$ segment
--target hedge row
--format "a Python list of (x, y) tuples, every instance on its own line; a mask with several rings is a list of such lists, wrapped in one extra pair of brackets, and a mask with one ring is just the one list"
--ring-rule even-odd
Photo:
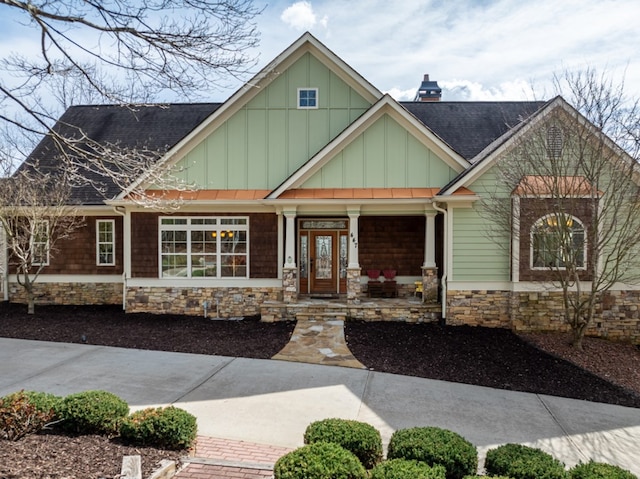
[(306, 445), (281, 457), (274, 466), (274, 479), (476, 479), (638, 479), (635, 475), (617, 466), (593, 462), (578, 465), (570, 470), (565, 470), (565, 465), (540, 449), (516, 444), (507, 444), (488, 451), (485, 462), (486, 476), (477, 476), (478, 456), (475, 446), (457, 433), (434, 427), (419, 427), (395, 431), (390, 440), (386, 461), (382, 461), (382, 446), (379, 432), (370, 425), (356, 421), (339, 419), (327, 419), (312, 423), (305, 432), (304, 439)]
[(197, 432), (196, 418), (184, 410), (170, 406), (165, 408), (149, 408), (129, 415), (129, 407), (126, 402), (114, 394), (104, 391), (87, 391), (62, 397), (34, 391), (20, 391), (0, 398), (0, 439), (17, 440), (27, 434), (36, 433), (43, 429), (47, 424), (64, 432), (74, 434), (100, 434), (112, 437), (119, 436), (126, 442), (137, 445), (145, 445), (173, 449), (182, 449), (189, 448), (195, 440)]

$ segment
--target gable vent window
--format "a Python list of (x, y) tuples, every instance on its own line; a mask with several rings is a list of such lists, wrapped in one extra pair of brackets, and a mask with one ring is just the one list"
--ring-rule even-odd
[(547, 151), (549, 158), (555, 159), (560, 157), (562, 153), (564, 143), (564, 139), (562, 130), (557, 126), (550, 126), (547, 130)]
[(309, 88), (305, 89), (299, 88), (298, 91), (298, 102), (297, 104), (299, 109), (318, 109), (318, 88)]

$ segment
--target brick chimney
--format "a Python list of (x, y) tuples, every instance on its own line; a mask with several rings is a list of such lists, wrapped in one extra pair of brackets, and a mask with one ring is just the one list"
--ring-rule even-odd
[(429, 74), (425, 74), (422, 82), (415, 96), (414, 101), (428, 102), (437, 102), (441, 100), (442, 92), (436, 81), (429, 81)]

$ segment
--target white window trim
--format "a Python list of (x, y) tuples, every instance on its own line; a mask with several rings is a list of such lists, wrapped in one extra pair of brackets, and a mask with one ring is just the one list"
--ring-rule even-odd
[[(50, 235), (49, 226), (49, 220), (37, 220), (34, 226), (33, 233), (30, 239), (30, 246), (32, 253), (35, 252), (35, 244), (45, 244), (46, 258), (46, 262), (37, 262), (35, 256), (34, 257), (31, 265), (40, 266), (49, 266), (50, 262), (50, 244), (49, 233)], [(39, 224), (44, 224), (46, 232), (46, 242), (35, 242), (34, 237), (37, 230)]]
[[(319, 101), (319, 97), (318, 88), (298, 88), (297, 91), (297, 108), (300, 109), (318, 109)], [(300, 103), (301, 98), (300, 97), (302, 91), (315, 91), (315, 106), (301, 106)]]
[[(534, 227), (540, 220), (544, 220), (549, 217), (558, 216), (552, 213), (551, 213), (538, 218), (538, 219), (533, 222), (530, 229), (529, 241), (530, 251), (530, 260), (529, 264), (531, 270), (538, 271), (566, 270), (566, 267), (561, 266), (551, 267), (543, 267), (539, 266), (537, 267), (533, 265), (534, 260), (533, 241)], [(568, 215), (573, 221), (578, 223), (582, 228), (584, 233), (583, 252), (583, 266), (575, 268), (579, 271), (586, 271), (587, 267), (587, 232), (583, 222), (573, 215)]]
[[(250, 241), (249, 216), (162, 216), (158, 218), (158, 277), (163, 280), (196, 281), (203, 281), (219, 279), (230, 280), (248, 280), (250, 277)], [(219, 240), (216, 243), (216, 276), (197, 277), (195, 278), (191, 276), (191, 231), (201, 231), (203, 227), (213, 230), (217, 233), (219, 238), (221, 232), (225, 232), (232, 229), (236, 231), (246, 231), (246, 252), (244, 255), (246, 259), (246, 275), (233, 277), (229, 276), (222, 276), (222, 268), (221, 259), (223, 255), (221, 251)], [(187, 276), (163, 276), (162, 269), (162, 231), (187, 231), (188, 235), (186, 257), (187, 255)], [(186, 224), (162, 224), (163, 219), (182, 219), (186, 220)], [(247, 224), (221, 224), (221, 220), (239, 220), (237, 219), (245, 220)], [(203, 220), (205, 219), (209, 220), (213, 219), (217, 222), (214, 224), (193, 224), (192, 220)]]
[[(106, 220), (102, 219), (98, 219), (96, 222), (96, 266), (115, 266), (116, 256), (116, 239), (115, 224), (115, 220), (110, 219)], [(100, 251), (100, 244), (111, 244), (112, 248), (112, 253), (113, 261), (109, 263), (101, 262)], [(100, 223), (111, 223), (111, 232), (112, 238), (111, 242), (100, 242)]]

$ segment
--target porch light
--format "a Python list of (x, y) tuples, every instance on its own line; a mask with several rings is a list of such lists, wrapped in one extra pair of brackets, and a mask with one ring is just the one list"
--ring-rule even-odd
[(217, 234), (214, 230), (214, 232), (211, 232), (211, 236), (214, 238), (218, 237), (217, 236)]

